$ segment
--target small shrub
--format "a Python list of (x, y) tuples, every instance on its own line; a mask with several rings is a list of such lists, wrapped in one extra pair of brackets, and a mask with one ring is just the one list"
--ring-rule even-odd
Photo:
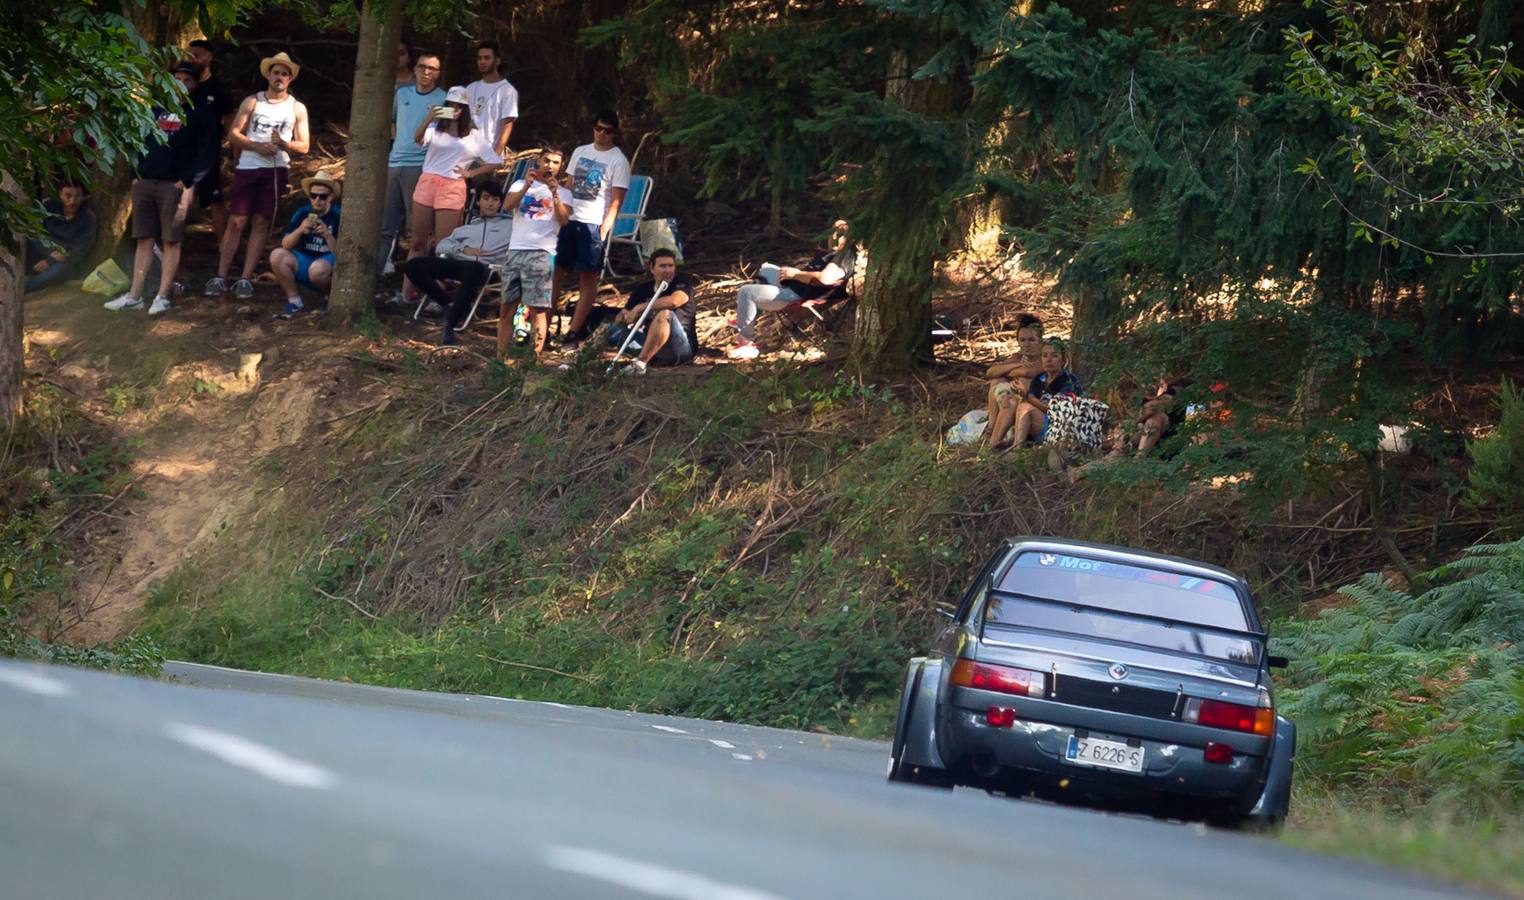
[(1499, 513), (1508, 524), (1516, 528), (1524, 514), (1524, 482), (1518, 475), (1524, 471), (1524, 395), (1506, 378), (1502, 381), (1497, 403), (1500, 413), (1499, 425), (1492, 435), (1466, 444), (1470, 460), (1468, 499), (1478, 507)]

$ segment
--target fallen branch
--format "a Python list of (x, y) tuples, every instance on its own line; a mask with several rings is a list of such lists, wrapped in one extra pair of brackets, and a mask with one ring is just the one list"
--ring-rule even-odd
[(519, 662), (508, 661), (485, 654), (477, 654), (477, 657), (503, 665), (539, 671), (582, 681), (591, 684), (597, 683), (592, 677), (566, 672), (552, 668)]

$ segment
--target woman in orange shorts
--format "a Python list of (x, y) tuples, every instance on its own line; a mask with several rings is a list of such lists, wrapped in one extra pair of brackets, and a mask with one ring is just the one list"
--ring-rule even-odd
[[(483, 159), (495, 160), (496, 156), (484, 132), (473, 127), (468, 95), (465, 87), (455, 86), (448, 91), (445, 105), (433, 107), (415, 132), (414, 140), (427, 148), (421, 174), (412, 198), (410, 259), (431, 253), (437, 238), (448, 234), (461, 223), (467, 198), (467, 182), (469, 178), (498, 168), (496, 162), (472, 166)], [(407, 286), (407, 299), (416, 300), (419, 290), (409, 282)]]

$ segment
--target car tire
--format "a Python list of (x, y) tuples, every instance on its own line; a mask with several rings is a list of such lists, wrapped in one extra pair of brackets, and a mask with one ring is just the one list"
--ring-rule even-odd
[(903, 760), (903, 753), (906, 743), (906, 733), (914, 720), (915, 700), (920, 684), (921, 672), (919, 671), (906, 687), (907, 695), (900, 720), (897, 724), (891, 750), (888, 780), (892, 782), (948, 789), (953, 788), (953, 779), (943, 770), (908, 764)]

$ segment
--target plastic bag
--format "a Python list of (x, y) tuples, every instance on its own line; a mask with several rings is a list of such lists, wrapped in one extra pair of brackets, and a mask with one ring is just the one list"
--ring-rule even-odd
[(81, 286), (84, 291), (102, 295), (117, 295), (127, 290), (131, 284), (130, 279), (114, 259), (108, 259), (100, 265), (85, 278)]
[(956, 446), (972, 444), (979, 440), (988, 425), (988, 415), (986, 409), (974, 409), (964, 414), (957, 423), (950, 428), (946, 434), (945, 443), (950, 446)]
[(670, 249), (676, 254), (676, 264), (682, 265), (684, 260), (683, 246), (676, 219), (649, 219), (641, 222), (638, 228), (637, 236), (640, 243), (643, 257), (648, 260), (657, 249)]

